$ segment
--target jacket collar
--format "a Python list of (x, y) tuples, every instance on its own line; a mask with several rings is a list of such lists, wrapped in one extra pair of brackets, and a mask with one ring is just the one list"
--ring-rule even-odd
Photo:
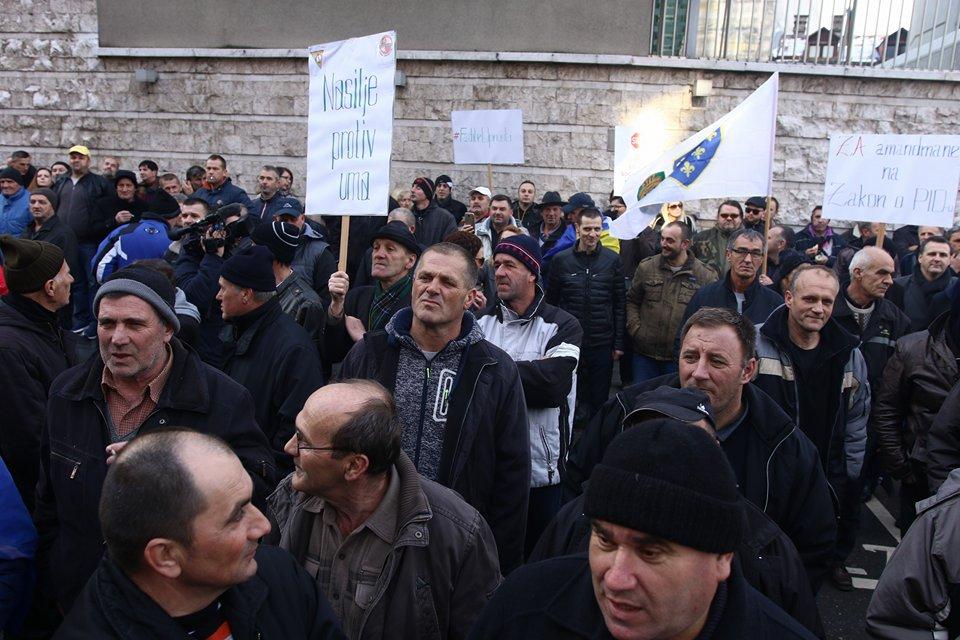
[[(692, 252), (693, 251), (687, 250), (687, 258), (677, 273), (684, 273), (692, 271), (696, 258)], [(672, 273), (671, 269), (667, 262), (663, 257), (662, 253), (656, 255), (658, 269), (660, 270)]]
[(583, 638), (599, 639), (611, 637), (607, 629), (595, 597), (589, 564), (585, 554), (579, 554), (575, 557), (582, 559), (582, 567), (565, 583), (559, 588), (556, 594), (546, 607), (545, 612), (556, 624)]
[[(859, 339), (841, 326), (832, 316), (820, 331), (821, 340), (818, 348), (823, 348), (831, 359), (840, 355), (845, 359), (849, 357), (849, 352), (859, 344)], [(788, 348), (790, 340), (787, 325), (788, 310), (786, 305), (782, 305), (774, 310), (760, 328), (760, 333), (771, 340), (782, 349)]]
[[(749, 306), (756, 296), (761, 286), (758, 273), (752, 282), (744, 292), (745, 300), (744, 307)], [(723, 284), (724, 288), (733, 296), (735, 296), (735, 292), (732, 283), (732, 277), (729, 267), (724, 275)]]
[(45, 220), (39, 231), (36, 228), (36, 220), (32, 218), (31, 219), (27, 227), (34, 233), (44, 233), (49, 232), (61, 225), (61, 220), (55, 212), (52, 216)]
[[(158, 401), (158, 409), (164, 408), (197, 412), (203, 413), (209, 411), (210, 399), (203, 364), (199, 357), (175, 337), (169, 342), (173, 353), (173, 361), (168, 379)], [(95, 354), (83, 365), (79, 367), (78, 375), (69, 381), (63, 389), (63, 396), (70, 401), (87, 401), (104, 402), (102, 387), (103, 361), (99, 354)]]
[(544, 293), (539, 284), (535, 284), (535, 296), (529, 307), (522, 316), (518, 314), (511, 308), (501, 301), (493, 310), (499, 322), (515, 322), (513, 321), (527, 322), (540, 314), (544, 301)]
[(268, 331), (282, 312), (278, 298), (275, 296), (259, 308), (249, 313), (257, 316), (246, 323), (226, 324), (222, 334), (228, 339), (224, 341), (234, 340), (236, 347), (235, 355), (242, 355), (246, 353), (256, 336), (266, 327)]

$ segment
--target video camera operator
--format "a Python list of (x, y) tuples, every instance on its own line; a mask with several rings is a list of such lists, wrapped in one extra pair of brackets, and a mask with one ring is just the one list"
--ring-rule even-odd
[[(178, 284), (185, 292), (188, 300), (199, 308), (201, 315), (201, 321), (198, 351), (202, 359), (213, 366), (220, 368), (223, 362), (222, 347), (219, 334), (223, 326), (220, 306), (216, 296), (219, 286), (218, 282), (224, 261), (235, 253), (252, 244), (249, 236), (256, 222), (249, 217), (246, 209), (243, 205), (235, 203), (220, 208), (206, 215), (198, 221), (170, 233), (171, 240), (181, 240), (181, 250), (174, 267)], [(189, 198), (183, 204), (183, 208), (203, 206), (209, 208), (206, 202), (197, 198)]]

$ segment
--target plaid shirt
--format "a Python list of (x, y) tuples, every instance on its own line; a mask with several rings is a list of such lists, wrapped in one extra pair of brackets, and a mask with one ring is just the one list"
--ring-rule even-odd
[(173, 360), (171, 347), (166, 346), (166, 362), (159, 374), (140, 391), (125, 396), (116, 383), (116, 379), (110, 371), (108, 367), (104, 366), (101, 384), (108, 411), (110, 422), (111, 441), (114, 443), (129, 440), (156, 407), (161, 393), (169, 376)]

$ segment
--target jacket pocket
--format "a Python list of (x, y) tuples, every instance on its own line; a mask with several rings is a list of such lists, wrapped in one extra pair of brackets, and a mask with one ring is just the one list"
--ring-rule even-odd
[(435, 604), (430, 583), (418, 576), (416, 580), (416, 591), (417, 633), (416, 637), (420, 640), (438, 640), (442, 638)]
[(681, 281), (678, 292), (678, 302), (685, 304), (689, 303), (698, 288), (691, 282), (687, 281)]
[(657, 302), (661, 301), (663, 297), (664, 281), (662, 280), (648, 280), (644, 282), (644, 301)]
[(51, 449), (50, 456), (50, 480), (56, 495), (57, 502), (63, 505), (69, 505), (69, 508), (79, 508), (83, 503), (83, 484), (85, 468), (79, 457), (72, 453), (67, 453)]

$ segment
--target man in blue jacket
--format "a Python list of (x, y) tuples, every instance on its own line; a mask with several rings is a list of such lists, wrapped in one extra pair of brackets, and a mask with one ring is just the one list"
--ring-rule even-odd
[(29, 204), (29, 193), (22, 184), (22, 177), (18, 171), (10, 166), (0, 171), (0, 234), (9, 234), (15, 236), (19, 236), (30, 221)]
[(138, 260), (163, 258), (169, 247), (171, 242), (167, 234), (179, 221), (180, 213), (179, 203), (171, 196), (163, 191), (156, 191), (152, 211), (144, 212), (138, 221), (132, 221), (111, 231), (98, 248), (97, 253), (90, 265), (97, 283), (103, 283), (108, 276)]
[(241, 188), (233, 184), (228, 172), (226, 160), (221, 155), (213, 154), (207, 160), (205, 165), (206, 175), (206, 186), (195, 191), (194, 196), (207, 202), (214, 210), (229, 204), (238, 203), (250, 210), (253, 205), (247, 193)]

